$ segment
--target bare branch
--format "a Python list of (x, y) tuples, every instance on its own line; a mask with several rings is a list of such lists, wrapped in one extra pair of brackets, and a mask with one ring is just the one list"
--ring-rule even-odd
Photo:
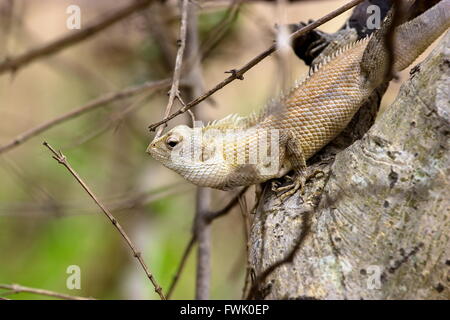
[(53, 153), (53, 157), (57, 162), (65, 167), (100, 208), (102, 211), (112, 223), (119, 232), (133, 252), (133, 256), (137, 259), (154, 287), (155, 291), (160, 295), (161, 300), (165, 300), (165, 297), (160, 286), (159, 286), (154, 277), (143, 260), (141, 252), (139, 252), (118, 221), (114, 217), (110, 212), (98, 199), (86, 184), (70, 165), (64, 155), (60, 151), (58, 152), (51, 146), (46, 142), (42, 143)]
[(150, 90), (154, 90), (166, 87), (170, 84), (170, 80), (169, 79), (152, 82), (147, 82), (143, 84), (126, 88), (118, 92), (109, 93), (91, 101), (80, 107), (59, 116), (20, 134), (4, 145), (0, 146), (0, 154), (4, 152), (8, 151), (35, 136), (61, 123), (79, 116), (85, 113), (106, 105), (107, 104), (121, 100)]
[(235, 206), (239, 203), (239, 199), (243, 196), (248, 189), (249, 187), (247, 186), (243, 188), (238, 192), (238, 193), (234, 195), (230, 201), (221, 209), (218, 210), (214, 212), (208, 212), (208, 213), (205, 218), (209, 223), (218, 218), (226, 214)]
[(110, 116), (109, 120), (104, 123), (95, 125), (96, 128), (91, 132), (81, 137), (76, 141), (69, 144), (61, 149), (73, 148), (81, 145), (101, 135), (114, 127), (118, 127), (121, 122), (128, 116), (133, 112), (142, 107), (155, 95), (151, 93), (146, 95), (141, 98), (129, 103), (123, 107), (123, 109), (117, 112), (113, 112)]
[(9, 71), (13, 72), (37, 59), (53, 54), (69, 46), (80, 42), (94, 35), (120, 21), (134, 13), (148, 7), (153, 0), (135, 0), (122, 8), (114, 12), (106, 14), (100, 19), (89, 24), (78, 31), (69, 34), (52, 42), (48, 43), (17, 56), (8, 58), (0, 63), (0, 74)]
[[(183, 58), (184, 51), (186, 44), (187, 25), (188, 9), (188, 0), (183, 0), (182, 7), (182, 14), (180, 28), (180, 32), (179, 47), (177, 53), (174, 70), (172, 84), (171, 88), (169, 92), (169, 98), (168, 103), (165, 110), (164, 117), (165, 118), (170, 114), (175, 98), (179, 96), (179, 85), (181, 73), (181, 69)], [(166, 123), (163, 124), (165, 125), (160, 127), (156, 134), (155, 139), (159, 137), (164, 129)]]
[[(42, 289), (27, 287), (16, 284), (9, 285), (7, 284), (0, 284), (0, 289), (4, 289), (9, 290), (8, 294), (22, 293), (20, 292), (30, 293), (47, 296), (54, 297), (66, 300), (95, 300), (94, 298), (90, 298), (77, 296), (68, 295), (52, 291)], [(1, 293), (0, 293), (1, 296), (3, 294)]]
[[(264, 59), (276, 51), (276, 45), (273, 45), (251, 60), (241, 68), (233, 71), (230, 76), (205, 93), (188, 103), (177, 111), (166, 117), (162, 120), (149, 126), (149, 130), (153, 131), (158, 127), (190, 109), (206, 99), (207, 98), (233, 81), (237, 79), (243, 79), (243, 75), (252, 68)], [(290, 35), (290, 39), (292, 40), (316, 28), (355, 6), (365, 0), (353, 0), (348, 3), (317, 20), (296, 31)]]

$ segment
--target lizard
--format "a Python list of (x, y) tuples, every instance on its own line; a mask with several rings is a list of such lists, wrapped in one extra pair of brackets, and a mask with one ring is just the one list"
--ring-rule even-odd
[(270, 103), (258, 114), (254, 113), (246, 117), (233, 115), (214, 121), (203, 127), (176, 126), (164, 135), (156, 138), (149, 144), (147, 151), (152, 157), (176, 172), (195, 185), (224, 190), (261, 183), (287, 175), (290, 171), (294, 171), (295, 177), (290, 185), (282, 187), (273, 186), (273, 190), (282, 192), (281, 199), (285, 199), (302, 187), (308, 178), (306, 161), (336, 137), (348, 124), (360, 107), (376, 88), (385, 81), (391, 66), (394, 73), (406, 68), (433, 42), (450, 27), (450, 0), (442, 0), (415, 18), (395, 26), (393, 37), (392, 54), (389, 54), (386, 43), (386, 34), (392, 21), (392, 9), (385, 20), (382, 27), (369, 36), (339, 49), (331, 55), (321, 60), (320, 64), (313, 66), (310, 72), (304, 80), (297, 83), (285, 94)]

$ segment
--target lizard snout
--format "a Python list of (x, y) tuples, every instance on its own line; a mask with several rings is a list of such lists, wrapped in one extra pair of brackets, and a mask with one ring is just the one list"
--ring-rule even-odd
[(149, 154), (152, 154), (152, 149), (155, 149), (156, 147), (156, 143), (152, 142), (152, 144), (151, 142), (147, 148), (146, 152)]

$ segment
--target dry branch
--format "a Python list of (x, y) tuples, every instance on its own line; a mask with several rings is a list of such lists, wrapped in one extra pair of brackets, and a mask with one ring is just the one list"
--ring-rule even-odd
[[(189, 0), (183, 0), (181, 9), (182, 13), (180, 27), (180, 33), (179, 46), (176, 57), (175, 66), (173, 74), (172, 83), (169, 93), (169, 99), (164, 114), (165, 119), (170, 113), (176, 97), (179, 97), (179, 86), (183, 56), (186, 44), (187, 25)], [(155, 138), (158, 138), (161, 134), (165, 126), (161, 126), (157, 132)]]
[(107, 217), (118, 231), (132, 251), (133, 255), (139, 262), (144, 271), (151, 282), (155, 290), (158, 294), (160, 296), (161, 300), (165, 300), (165, 297), (163, 293), (161, 288), (143, 260), (141, 252), (137, 250), (135, 246), (124, 230), (120, 224), (116, 219), (110, 212), (98, 199), (95, 195), (77, 173), (70, 165), (64, 155), (60, 151), (58, 152), (53, 148), (46, 142), (44, 142), (44, 146), (45, 146), (53, 153), (53, 157), (57, 162), (65, 167), (88, 194), (100, 208)]
[(216, 219), (226, 214), (235, 206), (239, 203), (239, 199), (244, 196), (249, 187), (250, 186), (245, 186), (247, 187), (244, 187), (230, 199), (226, 205), (222, 208), (216, 211), (210, 212), (208, 212), (205, 218), (208, 222), (211, 222)]

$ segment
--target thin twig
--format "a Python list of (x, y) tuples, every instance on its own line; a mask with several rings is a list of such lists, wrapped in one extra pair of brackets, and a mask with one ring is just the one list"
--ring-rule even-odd
[(110, 119), (106, 122), (101, 124), (95, 124), (95, 129), (82, 137), (79, 137), (76, 141), (69, 144), (61, 149), (67, 149), (77, 147), (97, 137), (106, 132), (112, 128), (118, 128), (119, 124), (131, 113), (144, 106), (154, 96), (153, 92), (149, 94), (144, 96), (140, 99), (135, 100), (127, 105), (121, 110), (117, 112), (110, 115)]
[(78, 31), (73, 32), (56, 40), (21, 54), (14, 57), (7, 58), (2, 62), (0, 64), (0, 74), (6, 71), (16, 71), (20, 68), (35, 60), (55, 53), (69, 46), (80, 42), (94, 35), (120, 21), (134, 13), (148, 7), (153, 0), (135, 0), (122, 8), (103, 16), (102, 18), (87, 25)]
[(216, 211), (212, 212), (208, 212), (208, 213), (205, 218), (207, 221), (209, 223), (218, 218), (224, 215), (230, 211), (233, 207), (239, 203), (239, 199), (243, 196), (248, 189), (249, 187), (247, 186), (243, 188), (238, 192), (238, 193), (234, 195), (224, 207)]
[(79, 116), (85, 113), (106, 105), (110, 103), (119, 101), (127, 98), (150, 90), (154, 90), (166, 87), (171, 83), (169, 79), (164, 80), (150, 82), (146, 82), (143, 84), (126, 88), (120, 91), (106, 94), (89, 102), (84, 105), (66, 113), (56, 117), (48, 121), (26, 131), (20, 134), (4, 145), (0, 146), (0, 154), (4, 152), (8, 151), (35, 136), (61, 123)]
[[(179, 85), (181, 73), (181, 69), (186, 42), (187, 27), (188, 9), (189, 0), (183, 0), (181, 9), (182, 11), (181, 21), (180, 28), (180, 32), (179, 47), (177, 52), (174, 71), (173, 76), (172, 84), (171, 88), (169, 92), (169, 99), (164, 114), (164, 118), (169, 116), (174, 103), (176, 97), (179, 96)], [(155, 139), (159, 137), (164, 129), (165, 125), (160, 127), (156, 134)]]
[(169, 300), (177, 284), (181, 274), (186, 264), (188, 258), (193, 248), (196, 241), (195, 239), (195, 235), (193, 234), (184, 251), (181, 259), (176, 272), (173, 278), (170, 286), (167, 292), (166, 298)]
[[(231, 75), (211, 89), (185, 105), (177, 111), (166, 117), (164, 119), (149, 126), (149, 130), (153, 131), (158, 127), (190, 109), (204, 100), (236, 79), (243, 79), (243, 75), (252, 68), (264, 59), (277, 50), (276, 45), (274, 44), (263, 52), (251, 60), (241, 68), (229, 71)], [(348, 3), (317, 20), (296, 31), (290, 35), (290, 39), (292, 40), (318, 27), (360, 3), (365, 0), (353, 0)]]
[(159, 286), (154, 277), (149, 270), (142, 257), (142, 254), (136, 248), (118, 221), (114, 217), (110, 212), (98, 199), (73, 168), (71, 167), (66, 158), (60, 151), (58, 152), (51, 146), (46, 142), (42, 143), (53, 153), (53, 158), (67, 169), (77, 181), (94, 201), (98, 205), (102, 211), (112, 223), (119, 232), (133, 252), (133, 256), (137, 259), (154, 287), (155, 291), (160, 295), (161, 300), (165, 300), (165, 297), (160, 286)]
[(9, 285), (7, 284), (0, 284), (0, 289), (4, 289), (9, 290), (8, 294), (22, 293), (20, 292), (30, 293), (47, 296), (54, 297), (66, 300), (95, 300), (94, 298), (90, 298), (70, 295), (60, 293), (52, 291), (42, 289), (27, 287), (16, 284)]

